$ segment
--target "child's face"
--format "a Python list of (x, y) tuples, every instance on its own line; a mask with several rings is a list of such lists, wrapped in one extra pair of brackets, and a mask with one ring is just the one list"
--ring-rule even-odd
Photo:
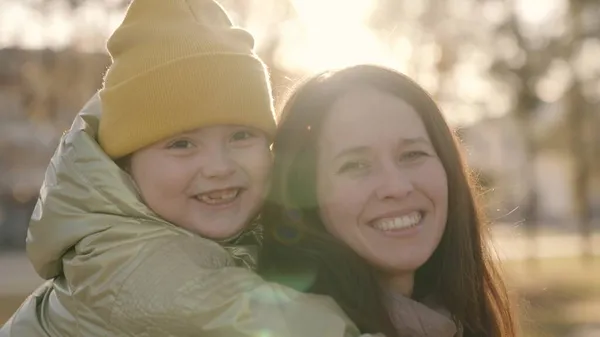
[(206, 237), (214, 239), (227, 238), (240, 232), (256, 214), (261, 206), (266, 194), (272, 161), (268, 140), (262, 132), (249, 127), (226, 125), (216, 125), (202, 128), (170, 138), (138, 151), (132, 155), (130, 170), (132, 176), (139, 188), (144, 202), (156, 213), (171, 223)]

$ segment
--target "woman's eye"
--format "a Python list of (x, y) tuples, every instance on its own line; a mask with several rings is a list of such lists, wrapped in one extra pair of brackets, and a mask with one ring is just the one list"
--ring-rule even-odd
[(427, 152), (423, 151), (410, 151), (403, 154), (402, 153), (401, 159), (404, 160), (413, 160), (428, 156), (430, 155)]
[(173, 149), (187, 149), (193, 147), (193, 145), (190, 141), (186, 140), (178, 140), (171, 142), (168, 146), (168, 148)]
[(357, 161), (352, 161), (344, 163), (339, 170), (339, 173), (361, 171), (369, 168), (369, 166), (368, 162), (364, 161), (356, 160)]
[(232, 138), (233, 141), (240, 141), (255, 137), (255, 134), (249, 131), (245, 130), (243, 131), (238, 131), (233, 134), (231, 138)]

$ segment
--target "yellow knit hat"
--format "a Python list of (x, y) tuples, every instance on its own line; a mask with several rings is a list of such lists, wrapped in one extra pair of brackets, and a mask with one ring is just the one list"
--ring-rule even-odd
[(99, 127), (98, 141), (106, 153), (112, 158), (120, 158), (163, 139), (204, 126), (223, 124), (247, 125), (263, 130), (270, 136), (274, 135), (275, 127), (271, 90), (265, 66), (253, 52), (254, 39), (247, 31), (234, 27), (224, 10), (213, 0), (133, 0), (128, 9), (124, 20), (108, 41), (107, 48), (113, 61), (105, 76), (104, 85), (100, 92), (102, 115)]

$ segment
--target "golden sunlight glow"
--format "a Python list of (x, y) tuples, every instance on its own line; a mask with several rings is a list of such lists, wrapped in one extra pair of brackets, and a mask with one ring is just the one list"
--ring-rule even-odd
[(523, 21), (532, 25), (537, 25), (559, 17), (561, 13), (565, 11), (567, 4), (565, 0), (524, 0), (515, 2), (517, 12)]
[(377, 0), (330, 0), (326, 1), (318, 0), (293, 0), (292, 3), (299, 19), (289, 23), (284, 29), (282, 39), (281, 56), (278, 60), (282, 66), (293, 71), (302, 72), (316, 72), (327, 69), (337, 68), (359, 63), (372, 63), (383, 64), (397, 68), (404, 68), (411, 49), (410, 43), (405, 39), (399, 38), (391, 45), (383, 42), (368, 26), (367, 21), (377, 6)]

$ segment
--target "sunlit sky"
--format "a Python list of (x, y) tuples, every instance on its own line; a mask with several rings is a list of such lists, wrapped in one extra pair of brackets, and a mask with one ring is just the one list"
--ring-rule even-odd
[[(313, 73), (324, 69), (335, 68), (360, 63), (374, 63), (387, 65), (405, 72), (410, 63), (414, 47), (410, 37), (405, 34), (392, 34), (384, 40), (367, 26), (367, 21), (378, 4), (376, 0), (291, 0), (298, 18), (277, 26), (282, 35), (282, 44), (277, 53), (277, 62), (290, 71), (300, 73)], [(114, 30), (123, 18), (123, 12), (108, 12), (92, 0), (74, 15), (61, 6), (55, 6), (45, 13), (32, 11), (22, 4), (23, 0), (0, 0), (0, 47), (14, 45), (29, 48), (59, 48), (75, 41), (78, 47), (84, 50), (103, 50), (105, 40), (110, 32)], [(527, 29), (533, 32), (542, 29), (554, 29), (560, 34), (561, 24), (551, 18), (565, 10), (565, 0), (519, 0), (516, 8)], [(458, 66), (462, 76), (456, 87), (461, 97), (477, 99), (496, 91), (483, 77), (485, 58), (475, 52), (465, 56), (468, 61)], [(265, 0), (246, 0), (253, 4), (247, 28), (255, 34), (258, 45), (271, 27), (265, 27), (263, 23), (274, 2)], [(451, 122), (467, 123), (476, 118), (478, 108), (464, 105), (448, 117)], [(501, 20), (504, 14), (503, 7), (491, 5), (484, 9), (483, 15), (490, 21)], [(418, 81), (426, 86), (436, 80), (425, 70), (421, 70)], [(551, 96), (552, 90), (557, 91), (554, 79), (542, 83), (542, 91)], [(506, 99), (499, 99), (497, 104), (493, 104), (500, 114), (510, 107)], [(408, 2), (407, 11), (419, 12), (422, 2), (414, 0)], [(437, 50), (432, 46), (429, 60), (424, 60), (433, 63)], [(558, 69), (553, 76), (564, 76)], [(403, 33), (411, 28), (404, 27)], [(553, 21), (551, 27), (546, 24)], [(450, 1), (457, 4), (459, 0)]]
[[(302, 71), (312, 71), (364, 62), (383, 63), (401, 68), (403, 61), (402, 49), (411, 49), (410, 43), (405, 39), (399, 39), (399, 53), (391, 53), (393, 47), (385, 44), (367, 27), (366, 22), (377, 4), (377, 0), (296, 0), (291, 2), (298, 16), (297, 20), (283, 25), (282, 63), (287, 68)], [(104, 40), (107, 34), (116, 28), (122, 18), (122, 13), (107, 13), (92, 0), (73, 17), (61, 6), (55, 6), (47, 13), (42, 14), (29, 10), (20, 0), (2, 0), (0, 4), (0, 47), (15, 44), (28, 48), (59, 47), (66, 45), (74, 39), (83, 44), (83, 48), (102, 48), (103, 44), (94, 40), (86, 44), (84, 40), (89, 37), (81, 34), (95, 35)], [(255, 27), (253, 32), (260, 38), (260, 27)], [(404, 51), (404, 57), (410, 53)]]

